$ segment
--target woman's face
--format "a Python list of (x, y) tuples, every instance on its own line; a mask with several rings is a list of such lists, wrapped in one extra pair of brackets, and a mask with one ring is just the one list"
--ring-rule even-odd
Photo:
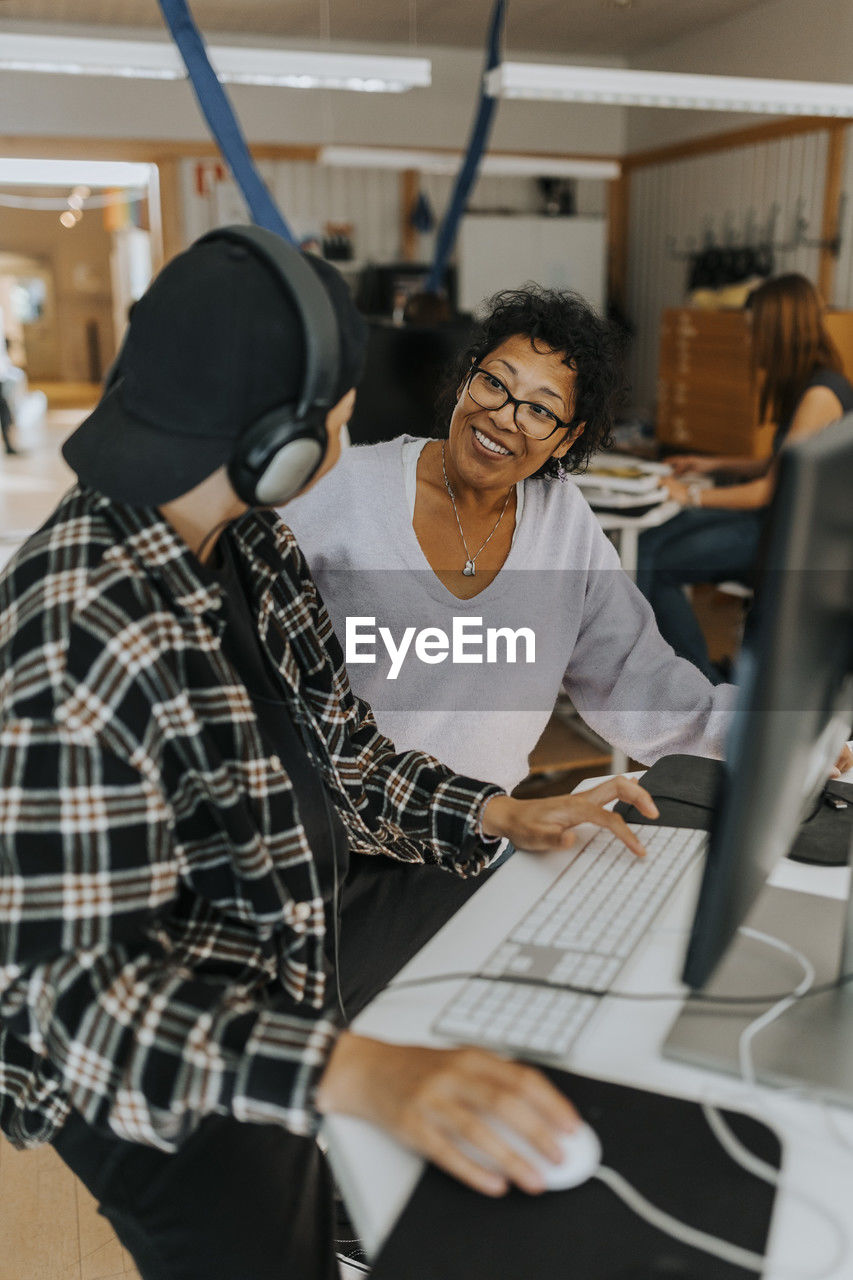
[[(464, 482), (474, 488), (506, 488), (534, 474), (551, 457), (562, 457), (582, 432), (582, 423), (568, 435), (560, 429), (543, 441), (521, 433), (514, 421), (514, 405), (508, 401), (500, 410), (481, 408), (471, 397), (466, 379), (451, 418), (447, 451), (454, 470)], [(516, 399), (534, 402), (550, 410), (562, 421), (570, 420), (573, 410), (576, 374), (564, 364), (561, 353), (536, 349), (525, 335), (516, 335), (507, 339), (482, 359), (479, 366), (499, 380)]]

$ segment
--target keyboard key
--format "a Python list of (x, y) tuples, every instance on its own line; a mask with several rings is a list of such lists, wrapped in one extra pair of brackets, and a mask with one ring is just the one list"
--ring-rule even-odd
[[(608, 831), (601, 831), (574, 856), (565, 870), (516, 925), (482, 968), (486, 977), (471, 979), (448, 1004), (433, 1025), (436, 1032), (453, 1040), (513, 1050), (531, 1050), (557, 1057), (566, 1055), (598, 1002), (596, 997), (559, 989), (559, 983), (606, 992), (680, 878), (707, 845), (707, 834), (687, 829), (633, 826), (647, 848), (647, 858), (640, 862)], [(543, 986), (499, 980), (515, 974), (542, 979)]]

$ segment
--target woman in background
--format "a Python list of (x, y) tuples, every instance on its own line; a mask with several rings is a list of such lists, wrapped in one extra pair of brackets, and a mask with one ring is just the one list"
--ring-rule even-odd
[[(760, 400), (760, 420), (778, 423), (771, 458), (762, 460), (680, 454), (668, 459), (675, 473), (663, 481), (671, 496), (686, 508), (675, 519), (640, 535), (637, 584), (652, 606), (662, 635), (680, 655), (688, 659), (716, 684), (723, 678), (709, 658), (706, 642), (691, 604), (683, 590), (686, 584), (750, 578), (754, 569), (766, 510), (776, 486), (778, 452), (786, 441), (813, 434), (853, 409), (853, 387), (843, 373), (841, 357), (823, 322), (823, 305), (815, 287), (802, 275), (790, 274), (773, 278), (754, 291), (747, 304), (752, 322), (754, 365), (763, 379)], [(729, 483), (704, 487), (694, 477), (725, 477)], [(681, 479), (692, 474), (692, 483)]]

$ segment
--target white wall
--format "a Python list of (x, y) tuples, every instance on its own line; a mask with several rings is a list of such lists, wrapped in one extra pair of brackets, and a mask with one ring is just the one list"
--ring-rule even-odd
[[(327, 167), (309, 162), (261, 161), (258, 168), (294, 233), (300, 238), (310, 235), (322, 236), (326, 221), (352, 223), (355, 257), (359, 263), (388, 261), (401, 253), (401, 182), (399, 173), (383, 169)], [(244, 203), (232, 180), (211, 181), (212, 162), (189, 159), (181, 161), (180, 178), (184, 242), (188, 243), (216, 226), (249, 220)], [(541, 199), (534, 179), (490, 176), (479, 179), (468, 202), (471, 211), (536, 214), (541, 211)], [(436, 222), (436, 231), (418, 237), (416, 257), (422, 261), (432, 261), (437, 229), (448, 207), (454, 178), (450, 175), (422, 174), (420, 187), (432, 206)], [(606, 183), (583, 180), (577, 183), (578, 212), (601, 216), (605, 213)], [(199, 194), (197, 178), (199, 163), (205, 171), (205, 194)]]
[[(643, 56), (631, 59), (631, 66), (648, 69), (715, 74), (745, 75), (845, 83), (853, 83), (853, 3), (849, 0), (772, 0), (726, 21), (697, 29), (695, 33), (659, 47)], [(632, 108), (628, 113), (627, 139), (628, 151), (642, 150), (703, 135), (765, 122), (769, 117), (731, 113)]]
[[(433, 59), (433, 86), (398, 95), (233, 86), (227, 87), (246, 136), (255, 143), (349, 143), (459, 147), (465, 143), (474, 111), (483, 62), (482, 51), (436, 47), (382, 46), (382, 53), (413, 53)], [(198, 140), (209, 135), (187, 82), (161, 82), (0, 72), (3, 134)], [(505, 102), (498, 109), (491, 144), (498, 149), (617, 155), (624, 151), (626, 118), (624, 108)], [(293, 47), (364, 51), (364, 46), (341, 44), (322, 46), (293, 42)], [(624, 58), (584, 58), (584, 62), (624, 65)], [(85, 34), (86, 28), (74, 27), (76, 33)]]

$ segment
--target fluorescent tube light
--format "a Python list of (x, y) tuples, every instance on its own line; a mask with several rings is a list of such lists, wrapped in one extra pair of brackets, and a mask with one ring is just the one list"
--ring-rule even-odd
[(576, 158), (551, 159), (522, 155), (493, 155), (485, 157), (480, 171), (487, 175), (569, 177), (585, 179), (615, 179), (620, 176), (621, 166), (617, 161)]
[[(428, 173), (457, 173), (462, 160), (462, 152), (436, 152), (376, 147), (342, 146), (328, 146), (321, 149), (318, 159), (321, 163), (333, 166), (403, 170), (410, 169)], [(618, 161), (525, 155), (495, 154), (486, 156), (481, 164), (480, 173), (489, 176), (541, 176), (607, 179), (617, 178), (621, 171)]]
[(0, 158), (0, 186), (18, 185), (22, 186), (73, 187), (81, 185), (105, 188), (146, 188), (149, 181), (152, 166), (142, 163), (84, 160), (65, 160)]
[(496, 97), (588, 103), (736, 111), (769, 114), (853, 117), (853, 84), (829, 84), (803, 81), (645, 71), (538, 63), (505, 62), (485, 76), (486, 92)]
[[(415, 87), (428, 87), (431, 82), (431, 62), (424, 58), (294, 51), (271, 48), (210, 45), (208, 50), (212, 64), (223, 82), (279, 87), (344, 89), (363, 92), (402, 92)], [(162, 41), (152, 41), (36, 35), (1, 32), (0, 37), (0, 70), (7, 70), (165, 80), (179, 80), (187, 77), (184, 65), (175, 45)]]

